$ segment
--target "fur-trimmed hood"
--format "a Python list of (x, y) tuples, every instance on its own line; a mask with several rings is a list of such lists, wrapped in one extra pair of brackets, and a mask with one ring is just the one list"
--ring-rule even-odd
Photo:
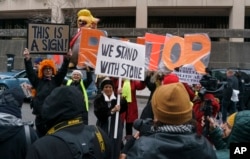
[(43, 78), (43, 68), (47, 66), (51, 67), (52, 69), (53, 76), (54, 74), (55, 76), (57, 71), (56, 66), (53, 60), (49, 59), (44, 59), (44, 60), (40, 62), (38, 72), (38, 78)]

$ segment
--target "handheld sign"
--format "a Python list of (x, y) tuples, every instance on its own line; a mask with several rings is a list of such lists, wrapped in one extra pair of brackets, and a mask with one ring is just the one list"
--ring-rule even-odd
[(104, 37), (101, 37), (100, 40), (98, 50), (96, 66), (95, 73), (99, 75), (109, 76), (114, 77), (120, 77), (128, 79), (139, 80), (144, 80), (145, 60), (145, 46), (143, 45), (133, 43), (125, 41), (118, 40)]
[(40, 53), (47, 54), (67, 54), (67, 53), (69, 49), (69, 37), (70, 29), (69, 25), (59, 24), (30, 24), (32, 23), (28, 24), (28, 36), (27, 49), (28, 47), (30, 53), (33, 54), (42, 54)]
[(85, 67), (85, 65), (87, 65), (93, 68), (95, 68), (97, 52), (99, 44), (99, 41), (101, 36), (107, 36), (107, 35), (106, 31), (102, 30), (85, 28), (82, 28), (81, 31), (81, 37), (80, 41), (78, 59), (77, 66), (78, 68)]
[[(96, 74), (101, 75), (115, 77), (119, 77), (118, 91), (121, 87), (121, 82), (122, 78), (132, 79), (137, 80), (144, 80), (144, 72), (145, 65), (144, 67), (145, 55), (145, 46), (143, 45), (132, 43), (125, 41), (108, 38), (102, 36), (100, 39), (99, 44), (97, 56), (97, 59), (95, 71)], [(114, 137), (116, 140), (117, 136), (119, 116), (119, 112), (116, 112), (116, 117), (114, 131)], [(117, 104), (120, 104), (120, 93), (117, 98)]]
[(174, 73), (179, 77), (179, 81), (185, 83), (189, 84), (190, 85), (195, 84), (199, 84), (201, 79), (203, 75), (198, 73), (195, 69), (193, 65), (192, 64), (188, 64), (186, 65), (182, 65), (184, 66), (180, 67), (178, 71), (175, 71), (174, 69)]

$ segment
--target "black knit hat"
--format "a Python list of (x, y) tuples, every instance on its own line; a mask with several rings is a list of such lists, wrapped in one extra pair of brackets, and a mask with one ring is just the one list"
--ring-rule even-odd
[(108, 77), (107, 77), (103, 79), (101, 83), (101, 90), (103, 90), (104, 86), (108, 84), (112, 86), (113, 89), (114, 87), (114, 85), (112, 80)]
[(0, 95), (0, 112), (10, 114), (16, 116), (17, 118), (21, 118), (21, 109), (25, 96), (21, 89), (16, 88), (12, 88), (1, 92)]

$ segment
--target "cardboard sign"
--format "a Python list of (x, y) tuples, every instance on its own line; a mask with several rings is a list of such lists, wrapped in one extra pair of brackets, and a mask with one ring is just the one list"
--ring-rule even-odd
[(119, 77), (129, 79), (140, 80), (144, 80), (145, 66), (145, 46), (143, 45), (133, 43), (114, 39), (110, 38), (102, 37), (100, 39), (98, 50), (96, 66), (95, 71), (96, 74), (101, 75), (115, 77)]
[(188, 64), (194, 65), (195, 69), (198, 73), (205, 73), (205, 69), (208, 65), (210, 56), (211, 42), (207, 34), (185, 34), (184, 38), (177, 36), (175, 36), (168, 34), (165, 36), (154, 34), (146, 33), (145, 36), (146, 54), (146, 58), (145, 62), (147, 70), (154, 71), (161, 70), (159, 71), (173, 70), (178, 67)]
[(175, 74), (179, 77), (179, 81), (182, 82), (186, 83), (190, 85), (195, 84), (199, 84), (201, 79), (203, 75), (202, 75), (197, 72), (196, 71), (193, 65), (189, 64), (190, 65), (185, 65), (181, 67), (180, 67), (178, 71), (174, 71)]
[(82, 32), (81, 36), (79, 52), (78, 56), (78, 60), (77, 67), (80, 68), (85, 66), (86, 65), (91, 66), (89, 67), (95, 68), (96, 63), (96, 59), (99, 42), (101, 36), (106, 36), (107, 34), (105, 31), (96, 29), (81, 28), (81, 32)]
[(70, 29), (69, 25), (59, 24), (28, 24), (28, 34), (27, 40), (28, 38), (27, 47), (29, 50), (30, 54), (42, 54), (40, 53), (47, 54), (67, 54), (67, 53), (69, 49), (69, 37)]

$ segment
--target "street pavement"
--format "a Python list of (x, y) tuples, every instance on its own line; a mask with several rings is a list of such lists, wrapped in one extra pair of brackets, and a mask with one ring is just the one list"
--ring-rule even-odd
[[(34, 121), (35, 118), (33, 114), (32, 113), (32, 109), (30, 109), (30, 104), (26, 102), (26, 103), (23, 104), (22, 109), (22, 117), (23, 121)], [(137, 96), (138, 109), (139, 113), (139, 118), (140, 116), (140, 115), (147, 102), (147, 97), (143, 96)], [(95, 125), (96, 121), (96, 118), (93, 112), (93, 100), (90, 100), (89, 118), (89, 125)]]

